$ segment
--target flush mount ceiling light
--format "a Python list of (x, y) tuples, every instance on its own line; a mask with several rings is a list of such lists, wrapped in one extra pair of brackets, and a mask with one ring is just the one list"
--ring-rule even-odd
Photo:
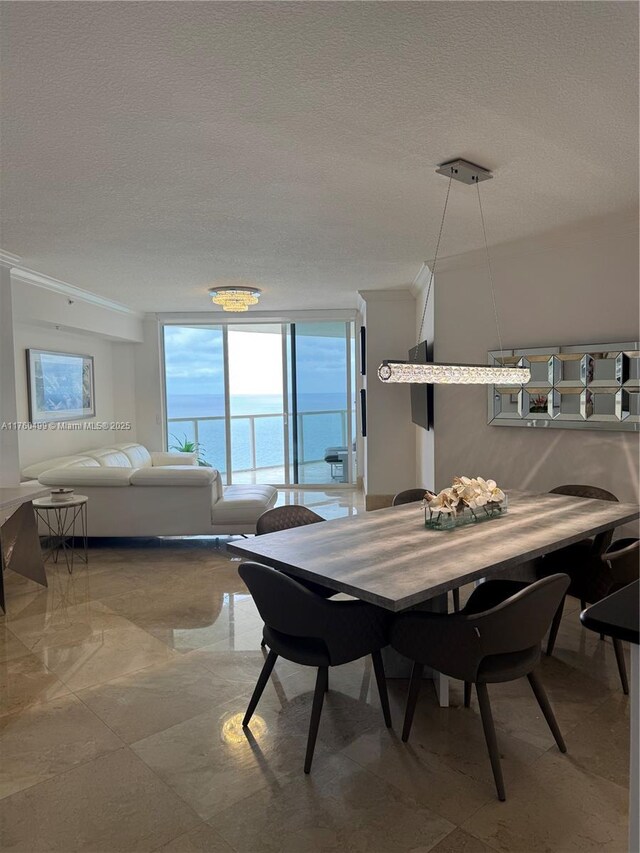
[(259, 289), (249, 287), (231, 286), (222, 286), (224, 287), (212, 288), (208, 291), (213, 303), (222, 307), (224, 311), (235, 312), (244, 312), (248, 310), (249, 306), (256, 305), (261, 294)]
[(391, 360), (383, 361), (378, 370), (378, 376), (382, 382), (392, 383), (455, 384), (480, 384), (521, 385), (530, 381), (530, 370), (519, 365), (505, 366), (496, 305), (492, 271), (484, 220), (479, 184), (493, 177), (490, 171), (463, 160), (455, 160), (441, 165), (436, 171), (449, 179), (442, 217), (429, 279), (418, 339), (420, 343), (432, 286), (446, 213), (452, 180), (476, 186), (480, 216), (483, 233), (489, 283), (502, 366), (433, 363), (423, 364), (412, 361), (408, 362)]

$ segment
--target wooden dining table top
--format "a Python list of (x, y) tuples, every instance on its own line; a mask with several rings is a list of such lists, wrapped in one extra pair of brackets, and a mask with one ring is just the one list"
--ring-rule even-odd
[(508, 513), (493, 519), (449, 530), (434, 530), (425, 528), (423, 508), (419, 503), (387, 508), (259, 536), (229, 544), (227, 549), (243, 557), (284, 571), (293, 576), (309, 580), (396, 612), (409, 608), (477, 579), (495, 576), (530, 560), (639, 518), (640, 505), (579, 498), (555, 494), (533, 494), (512, 491), (508, 495)]

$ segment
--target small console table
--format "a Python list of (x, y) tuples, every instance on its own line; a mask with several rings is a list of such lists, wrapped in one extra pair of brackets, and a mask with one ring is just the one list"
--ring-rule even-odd
[(76, 538), (82, 538), (82, 551), (77, 556), (86, 564), (88, 563), (87, 530), (87, 511), (88, 497), (79, 494), (72, 496), (70, 500), (59, 501), (53, 500), (51, 496), (36, 498), (33, 503), (37, 518), (46, 525), (49, 546), (45, 556), (45, 561), (52, 558), (54, 563), (58, 563), (60, 553), (63, 554), (68, 572), (72, 574), (76, 552)]

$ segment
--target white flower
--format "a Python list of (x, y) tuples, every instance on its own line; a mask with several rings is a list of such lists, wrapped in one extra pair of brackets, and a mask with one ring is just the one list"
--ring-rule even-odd
[(458, 497), (452, 488), (448, 488), (441, 491), (428, 502), (429, 509), (433, 511), (455, 515), (458, 502)]
[(451, 490), (457, 497), (459, 502), (473, 509), (481, 507), (489, 503), (501, 503), (505, 498), (504, 492), (498, 487), (495, 481), (491, 479), (487, 480), (481, 477), (470, 478), (465, 476), (454, 477)]
[(502, 503), (505, 499), (505, 494), (499, 487), (495, 486), (495, 487), (491, 492), (490, 501), (496, 503)]
[(466, 504), (471, 508), (478, 508), (483, 506), (489, 502), (489, 496), (485, 493), (481, 491), (477, 491), (464, 498)]

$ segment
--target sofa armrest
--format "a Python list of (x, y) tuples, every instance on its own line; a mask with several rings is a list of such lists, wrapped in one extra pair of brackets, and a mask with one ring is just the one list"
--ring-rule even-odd
[(151, 452), (151, 463), (153, 467), (172, 466), (180, 465), (189, 466), (193, 466), (197, 465), (197, 457), (196, 453), (171, 452)]

